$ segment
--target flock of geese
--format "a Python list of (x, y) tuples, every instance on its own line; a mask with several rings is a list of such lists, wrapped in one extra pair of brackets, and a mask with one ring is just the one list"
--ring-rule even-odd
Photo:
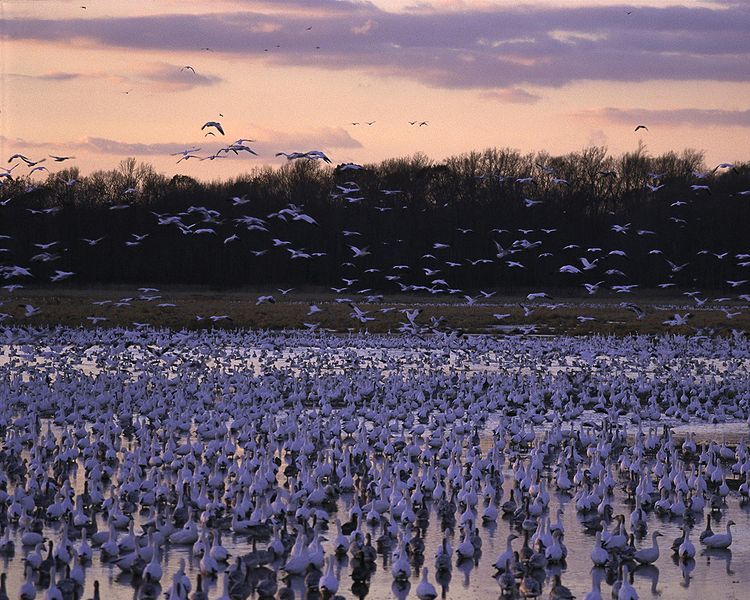
[[(314, 316), (326, 310), (311, 302), (305, 329), (277, 334), (219, 329), (173, 332), (138, 323), (129, 329), (97, 327), (108, 317), (90, 315), (91, 328), (36, 328), (31, 321), (41, 310), (29, 303), (0, 315), (0, 425), (0, 553), (4, 558), (0, 598), (59, 600), (116, 598), (206, 600), (378, 597), (457, 598), (488, 594), (517, 598), (634, 600), (644, 594), (635, 577), (645, 574), (656, 594), (660, 566), (689, 587), (703, 556), (731, 562), (734, 520), (750, 499), (750, 451), (746, 442), (750, 410), (750, 344), (739, 330), (729, 338), (680, 337), (509, 339), (459, 335), (420, 320), (420, 308), (403, 308), (402, 336), (332, 335), (319, 330)], [(450, 240), (433, 239), (418, 264), (384, 264), (368, 231), (340, 230), (349, 250), (336, 300), (352, 306), (351, 320), (367, 325), (381, 312), (360, 305), (380, 303), (383, 289), (460, 297), (469, 306), (491, 300), (495, 290), (470, 291), (451, 285), (451, 272), (486, 264), (513, 271), (543, 260), (593, 297), (603, 288), (624, 297), (638, 289), (636, 273), (626, 273), (628, 253), (620, 247), (582, 247), (553, 228), (509, 230), (488, 227), (495, 251), (489, 256), (454, 258)], [(277, 251), (295, 262), (325, 256), (322, 250), (298, 246), (274, 231), (276, 224), (318, 227), (318, 218), (293, 202), (267, 215), (240, 214), (253, 198), (234, 196), (227, 212), (199, 205), (153, 216), (154, 232), (169, 228), (188, 238), (203, 235), (226, 247), (248, 237), (258, 241), (253, 256)], [(31, 281), (75, 281), (76, 271), (53, 268), (67, 250), (59, 240), (37, 240), (27, 262), (14, 261), (13, 239), (1, 232), (4, 288), (11, 295)], [(661, 288), (670, 288), (693, 260), (732, 261), (735, 273), (750, 268), (750, 253), (706, 247), (687, 263), (678, 262), (656, 243), (658, 233), (630, 223), (611, 223), (611, 240), (637, 238), (665, 273)], [(377, 214), (401, 209), (401, 189), (378, 189), (376, 199), (368, 198), (356, 177), (363, 165), (343, 162), (332, 197), (350, 207), (367, 200)], [(523, 207), (531, 212), (546, 199), (532, 196), (537, 185), (570, 185), (554, 168), (539, 164), (537, 172), (511, 178), (493, 172), (475, 176), (527, 189)], [(176, 152), (177, 163), (258, 154), (243, 137), (204, 157), (197, 146)], [(740, 424), (738, 437), (720, 441), (672, 432), (672, 425)], [(710, 299), (696, 289), (685, 292), (695, 306), (750, 301), (745, 277), (725, 280), (731, 296)], [(23, 164), (27, 175), (47, 169), (44, 159), (13, 154), (0, 177), (6, 183)], [(145, 300), (169, 311), (157, 288), (142, 287), (139, 296), (95, 303), (123, 307)], [(278, 152), (277, 157), (334, 164), (322, 150)], [(552, 298), (547, 291), (530, 291), (522, 308), (526, 316)], [(108, 208), (127, 211), (141, 191), (130, 186)], [(92, 250), (117, 231), (93, 231), (79, 241)], [(153, 233), (132, 231), (122, 242), (127, 247), (147, 246)], [(711, 194), (706, 173), (694, 173), (693, 194)], [(208, 136), (226, 136), (222, 122), (210, 119), (200, 129)], [(647, 187), (652, 195), (663, 189), (662, 174), (652, 173)], [(675, 227), (686, 223), (679, 200), (668, 220)], [(54, 218), (60, 207), (28, 208), (29, 214)], [(684, 327), (692, 313), (677, 313), (663, 324)], [(645, 309), (624, 300), (621, 306), (642, 320)], [(257, 305), (277, 302), (276, 292), (259, 294)], [(195, 319), (231, 323), (231, 315), (219, 314)], [(457, 222), (457, 236), (481, 235)], [(587, 565), (569, 577), (568, 565)], [(49, 155), (58, 164), (76, 157)], [(461, 572), (464, 590), (451, 577)], [(728, 321), (742, 313), (725, 309)]]
[[(620, 600), (649, 596), (637, 578), (644, 575), (658, 594), (659, 568), (684, 586), (703, 585), (697, 574), (715, 561), (731, 563), (734, 521), (750, 498), (750, 451), (746, 442), (750, 411), (750, 342), (739, 332), (730, 338), (668, 336), (617, 338), (502, 338), (438, 334), (428, 339), (411, 336), (335, 335), (318, 332), (190, 331), (16, 327), (0, 332), (0, 548), (6, 571), (0, 580), (0, 598), (56, 600), (165, 597), (169, 600), (207, 600), (376, 597), (459, 598), (489, 594), (505, 598), (598, 599), (610, 594)], [(741, 433), (730, 441), (673, 432), (671, 427), (734, 423)]]

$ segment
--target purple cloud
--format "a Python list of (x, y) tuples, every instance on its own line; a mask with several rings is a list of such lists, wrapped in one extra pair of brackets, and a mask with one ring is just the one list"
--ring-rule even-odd
[(608, 107), (578, 113), (576, 116), (602, 118), (611, 122), (633, 125), (642, 123), (648, 125), (654, 124), (676, 126), (715, 126), (750, 127), (750, 110), (699, 109), (695, 108), (689, 108), (665, 110), (641, 109), (624, 109)]
[(30, 76), (36, 79), (47, 81), (68, 81), (78, 79), (85, 77), (85, 75), (81, 73), (61, 72), (52, 72), (33, 76)]
[(166, 155), (181, 151), (186, 148), (190, 148), (192, 144), (168, 143), (132, 143), (97, 137), (86, 137), (83, 141), (73, 142), (66, 146), (97, 153), (117, 155), (139, 156), (150, 155)]
[(93, 75), (75, 72), (48, 72), (46, 73), (35, 74), (15, 73), (8, 73), (7, 77), (25, 80), (33, 80), (47, 82), (65, 82), (83, 79), (92, 77)]
[(5, 39), (27, 39), (61, 43), (80, 38), (103, 46), (162, 51), (196, 51), (202, 47), (282, 66), (305, 66), (335, 70), (350, 70), (411, 79), (436, 87), (492, 90), (528, 85), (555, 87), (582, 80), (616, 81), (685, 80), (750, 81), (750, 5), (724, 5), (720, 8), (642, 7), (628, 16), (619, 6), (566, 8), (544, 7), (486, 8), (460, 11), (426, 10), (397, 13), (386, 12), (368, 3), (338, 2), (326, 0), (283, 2), (265, 1), (244, 12), (191, 15), (181, 14), (118, 18), (51, 20), (21, 18), (5, 20)]
[(307, 151), (313, 149), (338, 148), (344, 149), (361, 148), (362, 144), (344, 129), (339, 127), (325, 127), (305, 132), (283, 132), (259, 129), (259, 139), (258, 148), (267, 148), (269, 152), (275, 153), (281, 150), (286, 151)]
[[(88, 152), (99, 154), (126, 156), (149, 156), (168, 155), (198, 146), (202, 149), (197, 154), (204, 156), (214, 153), (224, 146), (224, 142), (228, 145), (237, 137), (228, 132), (227, 139), (220, 141), (188, 142), (134, 143), (99, 137), (89, 136), (77, 141), (59, 142), (34, 141), (17, 138), (10, 138), (0, 135), (0, 140), (15, 149), (29, 149), (50, 151), (51, 148), (62, 149), (66, 152)], [(326, 127), (308, 131), (290, 132), (261, 129), (257, 130), (257, 142), (247, 144), (252, 148), (267, 162), (275, 162), (275, 153), (281, 151), (306, 151), (314, 149), (320, 149), (327, 152), (331, 149), (350, 149), (361, 148), (362, 144), (342, 128)], [(249, 154), (243, 153), (236, 155), (228, 152), (227, 158), (247, 158)]]
[(513, 87), (502, 89), (485, 91), (480, 93), (480, 98), (504, 103), (530, 104), (538, 102), (541, 98), (541, 96), (531, 93), (523, 89)]
[(154, 63), (140, 73), (140, 78), (156, 84), (158, 88), (164, 91), (184, 91), (195, 88), (214, 85), (223, 81), (221, 77), (186, 68), (189, 65), (178, 66), (165, 63)]

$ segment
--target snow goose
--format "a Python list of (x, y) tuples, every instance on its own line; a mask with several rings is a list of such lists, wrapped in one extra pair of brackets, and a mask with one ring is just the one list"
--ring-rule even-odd
[(648, 548), (644, 548), (635, 552), (633, 558), (641, 564), (650, 564), (655, 562), (659, 557), (659, 550), (657, 538), (663, 534), (655, 530), (652, 535), (652, 547)]
[(711, 549), (727, 549), (732, 544), (733, 538), (732, 540), (731, 526), (735, 525), (735, 521), (729, 520), (726, 527), (726, 534), (718, 534), (716, 533), (703, 539), (702, 543)]

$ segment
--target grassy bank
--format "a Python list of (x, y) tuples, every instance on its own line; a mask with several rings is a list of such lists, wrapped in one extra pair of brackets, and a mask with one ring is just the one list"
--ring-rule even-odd
[[(494, 296), (469, 306), (463, 298), (424, 296), (387, 296), (376, 302), (367, 302), (363, 295), (337, 295), (321, 290), (293, 291), (284, 296), (274, 290), (275, 303), (256, 304), (258, 296), (269, 291), (249, 290), (221, 292), (177, 288), (155, 292), (143, 292), (129, 288), (76, 289), (55, 287), (19, 290), (2, 296), (3, 324), (59, 325), (92, 327), (131, 326), (135, 323), (145, 323), (158, 327), (198, 329), (212, 327), (281, 329), (306, 327), (305, 323), (341, 332), (366, 329), (372, 332), (396, 332), (406, 319), (402, 310), (416, 308), (422, 309), (415, 321), (419, 326), (455, 329), (467, 332), (504, 333), (529, 328), (544, 334), (615, 334), (674, 332), (693, 333), (697, 330), (713, 330), (721, 335), (735, 329), (750, 331), (750, 307), (733, 301), (717, 302), (708, 301), (701, 308), (685, 295), (632, 295), (601, 297), (560, 296), (550, 300), (530, 301), (524, 296)], [(662, 322), (687, 312), (692, 314), (686, 325), (670, 326)], [(353, 308), (341, 298), (348, 298), (372, 320), (362, 322), (352, 317)], [(640, 320), (633, 311), (621, 305), (625, 302), (636, 304), (646, 313)], [(27, 303), (39, 310), (35, 315), (25, 316)], [(316, 304), (322, 311), (309, 315), (311, 303)], [(498, 320), (495, 314), (510, 315)], [(104, 317), (96, 323), (91, 317)], [(527, 316), (523, 306), (532, 311)]]

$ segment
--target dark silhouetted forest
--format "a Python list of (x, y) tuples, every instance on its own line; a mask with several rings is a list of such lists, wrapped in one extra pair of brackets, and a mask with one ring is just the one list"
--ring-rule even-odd
[[(0, 186), (1, 265), (7, 283), (47, 283), (57, 270), (76, 273), (65, 282), (78, 285), (126, 283), (199, 284), (221, 288), (248, 285), (315, 285), (394, 292), (404, 289), (457, 290), (578, 287), (588, 283), (650, 287), (673, 282), (679, 288), (729, 289), (729, 281), (747, 279), (750, 269), (750, 165), (708, 166), (696, 150), (651, 157), (644, 148), (614, 158), (599, 146), (563, 156), (493, 149), (456, 156), (437, 163), (422, 154), (364, 166), (333, 166), (306, 159), (292, 161), (280, 168), (258, 168), (228, 181), (201, 182), (186, 176), (164, 177), (148, 165), (127, 158), (117, 169), (80, 176), (75, 168), (63, 169), (34, 184), (16, 172)], [(14, 266), (28, 268), (34, 277), (19, 275)], [(567, 264), (582, 272), (559, 272)], [(349, 287), (341, 279), (357, 279)]]

